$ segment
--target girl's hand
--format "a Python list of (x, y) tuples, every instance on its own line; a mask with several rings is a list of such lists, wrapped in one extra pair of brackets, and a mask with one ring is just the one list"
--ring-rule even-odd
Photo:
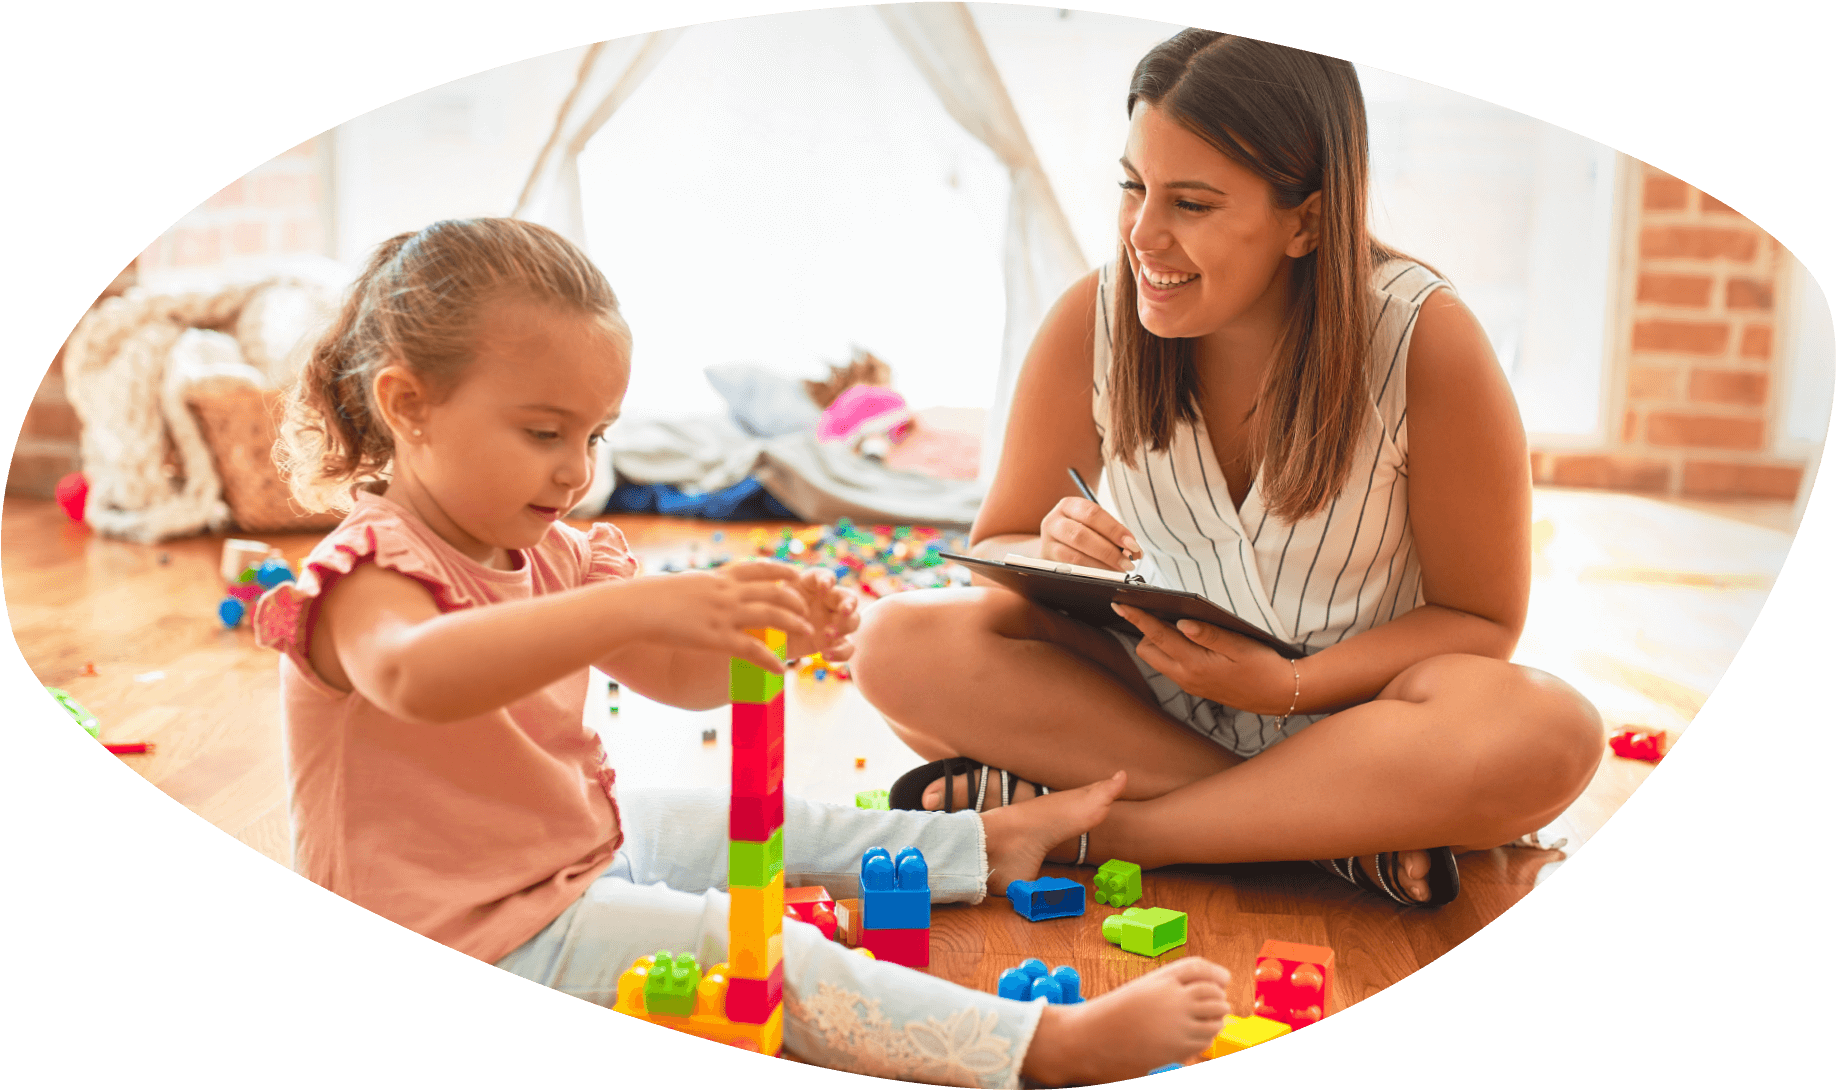
[(745, 660), (776, 673), (784, 673), (785, 665), (763, 642), (747, 634), (746, 629), (776, 628), (786, 633), (788, 644), (815, 639), (804, 597), (796, 589), (802, 574), (797, 568), (769, 561), (747, 561), (708, 571), (697, 571), (638, 577), (623, 585), (642, 603), (636, 613), (646, 619), (643, 637), (658, 644), (711, 652)]
[(1127, 528), (1098, 505), (1083, 497), (1065, 497), (1049, 511), (1040, 524), (1040, 555), (1042, 559), (1126, 572), (1131, 562), (1143, 555), (1139, 544)]
[(1286, 657), (1259, 642), (1215, 626), (1188, 619), (1171, 626), (1145, 611), (1114, 603), (1113, 610), (1144, 633), (1136, 651), (1142, 659), (1188, 692), (1251, 713), (1280, 716), (1289, 710), (1294, 696), (1294, 671)]
[(814, 633), (808, 639), (787, 632), (789, 659), (794, 660), (813, 653), (822, 654), (826, 660), (836, 662), (846, 661), (853, 653), (852, 634), (859, 626), (858, 598), (852, 591), (837, 585), (833, 571), (823, 568), (809, 568), (802, 571), (795, 586), (804, 603), (804, 615)]

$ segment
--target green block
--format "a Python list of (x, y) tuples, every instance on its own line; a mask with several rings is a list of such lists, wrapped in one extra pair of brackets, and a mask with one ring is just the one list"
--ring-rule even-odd
[(1141, 868), (1137, 864), (1111, 859), (1098, 868), (1095, 880), (1095, 898), (1098, 903), (1119, 907), (1129, 906), (1140, 900), (1142, 895)]
[(1118, 915), (1108, 917), (1103, 922), (1102, 929), (1105, 940), (1117, 944), (1125, 951), (1145, 956), (1156, 957), (1187, 942), (1187, 914), (1162, 908), (1129, 907)]
[(93, 738), (99, 737), (99, 724), (97, 718), (61, 688), (47, 686), (46, 690), (65, 710), (79, 726)]
[(867, 809), (889, 810), (889, 791), (882, 789), (857, 792), (855, 799), (856, 808)]
[(658, 952), (646, 975), (644, 987), (645, 1012), (652, 1014), (662, 1013), (686, 1017), (694, 1013), (697, 989), (703, 973), (692, 954), (685, 953), (674, 957), (667, 950)]
[(783, 690), (784, 680), (782, 675), (773, 673), (744, 660), (733, 659), (730, 668), (730, 700), (734, 703), (764, 704), (769, 702)]
[(729, 887), (764, 889), (774, 877), (784, 870), (783, 849), (783, 833), (781, 827), (774, 830), (767, 842), (756, 842), (741, 840), (730, 840), (729, 863)]

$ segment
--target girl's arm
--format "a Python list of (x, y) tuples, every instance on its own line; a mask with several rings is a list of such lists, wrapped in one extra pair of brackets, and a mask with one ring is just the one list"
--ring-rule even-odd
[(1047, 316), (1029, 351), (1018, 379), (997, 471), (970, 533), (973, 554), (997, 560), (1011, 551), (1115, 570), (1126, 570), (1125, 548), (1141, 553), (1125, 526), (1079, 493), (1066, 470), (1073, 466), (1094, 487), (1102, 471), (1100, 441), (1092, 413), (1092, 375), (1098, 272), (1092, 271), (1067, 290)]
[[(1330, 711), (1370, 699), (1407, 667), (1439, 654), (1467, 653), (1505, 660), (1512, 653), (1524, 624), (1529, 595), (1531, 486), (1526, 438), (1509, 385), (1476, 318), (1452, 293), (1437, 290), (1422, 306), (1409, 350), (1407, 379), (1409, 516), (1422, 572), (1424, 605), (1299, 661), (1300, 693), (1295, 712)], [(1176, 629), (1131, 609), (1123, 615), (1150, 633), (1142, 657), (1190, 690), (1247, 711), (1278, 716), (1294, 701), (1294, 669), (1277, 653), (1228, 632), (1187, 621)]]
[(773, 627), (807, 637), (804, 601), (787, 583), (798, 579), (795, 568), (755, 561), (712, 572), (693, 572), (601, 583), (529, 599), (441, 614), (426, 586), (400, 573), (365, 563), (338, 581), (322, 598), (310, 648), (311, 665), (333, 687), (357, 692), (386, 712), (404, 720), (432, 723), (457, 721), (496, 710), (570, 674), (632, 647), (664, 648), (684, 655), (684, 666), (693, 666), (701, 655), (720, 668), (685, 675), (683, 696), (720, 690), (712, 706), (725, 701), (727, 659), (740, 656), (775, 672), (783, 667), (762, 643), (746, 635), (743, 629)]

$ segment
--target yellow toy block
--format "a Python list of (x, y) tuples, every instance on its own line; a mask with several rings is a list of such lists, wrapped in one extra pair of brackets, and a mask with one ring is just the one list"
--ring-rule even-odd
[(784, 910), (784, 873), (778, 872), (764, 888), (730, 887), (729, 950), (765, 951), (771, 937), (781, 935)]
[(746, 629), (747, 634), (758, 639), (771, 649), (780, 660), (786, 657), (788, 648), (787, 635), (782, 630), (768, 629)]
[(1290, 1032), (1290, 1027), (1286, 1024), (1257, 1016), (1244, 1017), (1226, 1016), (1220, 1032), (1202, 1054), (1202, 1058), (1208, 1060), (1244, 1050)]
[(769, 936), (765, 943), (762, 957), (758, 948), (753, 946), (734, 944), (730, 938), (729, 961), (731, 976), (756, 980), (767, 979), (773, 969), (783, 961), (783, 938), (781, 932)]
[(775, 1008), (764, 1024), (734, 1023), (724, 1014), (729, 968), (728, 963), (718, 963), (705, 972), (697, 989), (695, 1012), (687, 1017), (647, 1013), (644, 1003), (644, 983), (655, 958), (648, 956), (640, 958), (620, 977), (614, 1011), (719, 1043), (769, 1055), (777, 1055), (782, 1049), (782, 1004)]

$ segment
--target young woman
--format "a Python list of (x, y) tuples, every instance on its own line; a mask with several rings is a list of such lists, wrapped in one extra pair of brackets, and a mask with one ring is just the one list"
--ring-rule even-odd
[[(1525, 436), (1506, 381), (1478, 323), (1437, 272), (1378, 243), (1366, 232), (1367, 128), (1355, 70), (1346, 62), (1218, 32), (1187, 30), (1149, 52), (1129, 87), (1117, 260), (1073, 285), (1045, 321), (1022, 369), (999, 469), (971, 536), (976, 553), (996, 560), (1011, 552), (1141, 574), (1154, 583), (1196, 591), (1305, 652), (1292, 660), (1260, 643), (1200, 622), (1170, 624), (1120, 606), (1117, 630), (1095, 629), (992, 586), (900, 595), (866, 611), (855, 670), (864, 694), (930, 764), (901, 779), (894, 804), (928, 809), (985, 808), (1127, 770), (1127, 788), (1102, 825), (1054, 850), (1053, 858), (1171, 863), (1310, 859), (1403, 905), (1442, 905), (1458, 894), (1456, 851), (1504, 844), (1553, 820), (1585, 787), (1604, 750), (1598, 713), (1566, 683), (1507, 661), (1522, 629), (1528, 596), (1530, 484)], [(1078, 494), (1066, 470), (1109, 477), (1113, 515)]]

